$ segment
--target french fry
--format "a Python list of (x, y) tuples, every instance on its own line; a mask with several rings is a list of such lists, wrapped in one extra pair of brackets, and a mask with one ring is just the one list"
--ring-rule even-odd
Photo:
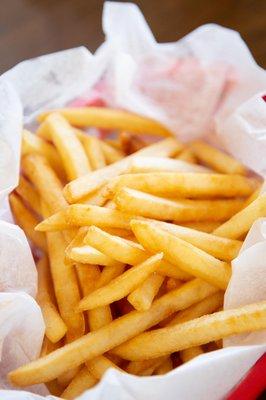
[(69, 206), (66, 210), (66, 219), (67, 223), (71, 226), (84, 226), (95, 225), (101, 227), (119, 228), (126, 229), (130, 229), (130, 222), (132, 218), (132, 214), (127, 214), (120, 211), (96, 206), (77, 204)]
[(133, 153), (147, 146), (147, 141), (144, 140), (143, 136), (139, 136), (130, 132), (129, 132), (124, 131), (119, 133), (119, 140), (122, 148), (124, 152), (128, 155)]
[(254, 182), (244, 176), (238, 175), (230, 175), (206, 173), (201, 174), (190, 172), (191, 173), (168, 172), (153, 172), (151, 173), (125, 174), (117, 177), (107, 185), (106, 189), (108, 198), (112, 197), (118, 191), (125, 187), (134, 189), (160, 196), (172, 197), (207, 198), (216, 198), (220, 197), (225, 198), (248, 196), (254, 191)]
[(84, 366), (81, 370), (77, 372), (77, 373), (73, 379), (61, 395), (62, 399), (70, 400), (74, 399), (81, 394), (86, 390), (91, 388), (91, 387), (95, 386), (98, 381), (95, 377), (91, 374), (86, 366)]
[(173, 369), (173, 363), (170, 356), (169, 356), (156, 368), (155, 373), (157, 375), (163, 375), (169, 372)]
[(166, 357), (160, 357), (156, 359), (145, 360), (139, 361), (133, 361), (129, 362), (126, 368), (126, 372), (127, 372), (134, 375), (140, 375), (142, 372), (147, 370), (151, 368), (154, 370), (164, 361), (165, 361)]
[(90, 264), (86, 265), (82, 264), (76, 264), (76, 269), (79, 280), (82, 293), (83, 297), (94, 291), (98, 280), (99, 280), (101, 273), (100, 268), (96, 265)]
[(229, 261), (233, 259), (237, 256), (242, 245), (242, 242), (238, 240), (229, 239), (202, 232), (181, 226), (163, 222), (159, 221), (154, 221), (150, 224), (157, 226), (162, 229), (167, 231), (184, 240), (215, 257), (225, 261)]
[(42, 357), (48, 354), (49, 354), (57, 349), (61, 347), (62, 344), (61, 341), (56, 342), (54, 343), (50, 341), (47, 337), (48, 336), (44, 336), (44, 337), (40, 354), (40, 357)]
[(128, 188), (123, 188), (115, 194), (114, 200), (118, 208), (121, 212), (134, 214), (149, 218), (163, 220), (175, 220), (180, 222), (197, 221), (223, 221), (229, 218), (241, 209), (244, 200), (235, 199), (231, 200), (193, 200), (187, 199), (175, 201), (163, 198)]
[(84, 204), (90, 205), (103, 206), (106, 202), (107, 200), (105, 195), (106, 189), (104, 185), (103, 187), (99, 189), (95, 192), (79, 200), (79, 203)]
[(121, 144), (118, 138), (108, 138), (108, 137), (104, 139), (103, 142), (106, 143), (112, 147), (121, 151), (122, 149)]
[(70, 250), (69, 255), (70, 259), (74, 261), (75, 262), (86, 264), (98, 264), (104, 266), (109, 266), (120, 267), (121, 263), (104, 254), (100, 252), (96, 249), (90, 246), (86, 245), (87, 246), (78, 247), (74, 247)]
[(183, 282), (180, 280), (175, 279), (171, 277), (169, 277), (166, 281), (165, 285), (166, 289), (167, 293), (168, 292), (177, 288), (181, 286), (184, 282)]
[(131, 162), (130, 167), (130, 171), (128, 172), (134, 173), (138, 173), (161, 172), (172, 172), (187, 173), (191, 172), (198, 173), (209, 173), (212, 171), (207, 168), (199, 165), (192, 164), (178, 159), (165, 158), (161, 157), (135, 157)]
[(108, 369), (113, 368), (122, 371), (119, 367), (106, 357), (104, 356), (99, 356), (95, 358), (86, 362), (86, 365), (90, 373), (95, 377), (100, 380), (101, 378)]
[(77, 227), (95, 225), (104, 228), (117, 228), (130, 230), (130, 222), (133, 217), (131, 214), (124, 213), (120, 211), (108, 208), (91, 205), (79, 204), (74, 204), (55, 214), (42, 221), (35, 229), (39, 231), (55, 231), (62, 230), (77, 226)]
[(88, 311), (89, 319), (89, 326), (91, 331), (95, 331), (111, 323), (112, 321), (112, 315), (111, 310), (109, 305), (106, 306), (98, 307), (92, 310)]
[(47, 337), (50, 341), (54, 343), (58, 341), (63, 338), (67, 331), (66, 325), (59, 314), (57, 309), (53, 301), (51, 290), (52, 284), (49, 268), (48, 260), (46, 256), (41, 259), (37, 262), (38, 282), (38, 286), (37, 301), (41, 308), (45, 324), (45, 333)]
[(59, 211), (40, 222), (36, 225), (35, 230), (41, 232), (51, 232), (62, 231), (71, 228), (71, 226), (67, 223), (66, 218), (65, 208), (64, 210)]
[[(188, 222), (182, 223), (182, 226), (196, 230), (203, 231), (201, 232), (211, 233), (222, 224), (218, 223), (220, 222), (213, 222), (209, 221), (205, 222), (204, 221), (202, 222)], [(179, 222), (177, 221), (173, 221), (174, 223), (179, 224)]]
[(127, 342), (115, 349), (115, 353), (128, 360), (144, 360), (148, 358), (155, 358), (192, 347), (204, 344), (214, 340), (218, 340), (232, 335), (264, 329), (266, 328), (266, 302), (260, 302), (234, 309), (219, 312), (196, 319), (170, 327), (163, 328), (143, 333)]
[(141, 245), (132, 241), (116, 236), (110, 234), (94, 226), (89, 227), (86, 235), (83, 242), (95, 248), (110, 257), (114, 257), (114, 259), (123, 263), (134, 265), (142, 262), (148, 258), (147, 254)]
[(30, 154), (22, 158), (22, 168), (24, 172), (29, 179), (34, 185), (39, 193), (41, 198), (45, 203), (49, 205), (49, 209), (54, 213), (60, 210), (68, 205), (63, 195), (62, 190), (62, 185), (60, 181), (53, 170), (48, 163), (45, 158), (37, 154)]
[(177, 267), (177, 266), (170, 263), (164, 259), (160, 264), (157, 270), (157, 273), (163, 276), (165, 276), (184, 281), (188, 281), (188, 280), (192, 279), (192, 275), (185, 272)]
[(117, 208), (116, 205), (113, 200), (107, 200), (107, 203), (106, 201), (105, 206), (106, 208), (115, 209)]
[(69, 124), (61, 115), (56, 113), (52, 113), (47, 117), (46, 121), (52, 140), (55, 145), (60, 156), (67, 176), (70, 181), (82, 176), (88, 173), (91, 169), (85, 152), (80, 142), (73, 131), (72, 127)]
[(65, 172), (60, 160), (59, 156), (55, 148), (49, 143), (44, 140), (40, 137), (34, 134), (27, 130), (23, 130), (22, 135), (22, 149), (21, 151), (23, 156), (30, 154), (38, 154), (45, 157), (58, 176), (64, 180), (65, 178)]
[[(223, 304), (223, 292), (219, 291), (205, 298), (199, 302), (191, 306), (186, 309), (181, 311), (167, 323), (168, 326), (172, 326), (181, 323), (200, 317), (206, 314), (210, 314), (219, 309)], [(166, 325), (161, 323), (161, 327)]]
[(248, 205), (258, 198), (261, 193), (262, 187), (262, 185), (259, 185), (258, 189), (255, 190), (245, 201), (243, 208), (247, 207)]
[(183, 350), (181, 350), (179, 354), (181, 359), (183, 363), (185, 363), (202, 354), (204, 354), (204, 352), (201, 346), (194, 346)]
[(101, 143), (100, 142), (97, 138), (92, 136), (86, 135), (83, 139), (82, 141), (84, 148), (85, 151), (89, 160), (92, 170), (97, 170), (106, 166), (105, 156), (104, 155)]
[[(98, 307), (94, 309), (88, 311), (89, 326), (91, 331), (97, 330), (104, 326), (109, 324), (112, 320), (112, 313), (109, 305), (105, 305), (107, 306)], [(96, 282), (94, 289), (97, 289), (104, 285), (108, 284), (111, 280), (120, 275), (124, 271), (124, 267), (122, 264), (121, 267), (104, 267), (102, 272), (101, 272), (100, 276)]]
[(9, 373), (9, 379), (14, 385), (23, 386), (27, 386), (52, 380), (69, 369), (74, 368), (89, 360), (94, 358), (108, 351), (131, 338), (155, 325), (173, 313), (178, 310), (184, 309), (208, 296), (216, 291), (214, 287), (198, 279), (196, 279), (185, 284), (180, 288), (170, 292), (154, 302), (149, 310), (140, 312), (136, 311), (131, 312), (113, 321), (108, 325), (88, 334), (83, 337), (44, 357), (21, 367)]
[(186, 272), (200, 278), (221, 289), (225, 290), (228, 284), (231, 274), (231, 270), (230, 265), (212, 256), (189, 243), (166, 231), (161, 229), (156, 226), (144, 221), (132, 221), (131, 224), (132, 229), (135, 235), (144, 248), (153, 253), (163, 252), (165, 259), (182, 269)]
[(229, 174), (238, 174), (243, 175), (247, 172), (244, 166), (236, 160), (231, 157), (227, 154), (201, 141), (195, 141), (191, 146), (193, 152), (200, 161), (205, 164), (209, 167), (219, 172)]
[(63, 388), (57, 380), (53, 380), (53, 381), (48, 382), (47, 381), (46, 386), (49, 391), (49, 392), (51, 395), (60, 397), (61, 394), (63, 390)]
[(83, 298), (80, 302), (78, 308), (79, 311), (88, 310), (107, 305), (112, 303), (125, 297), (132, 291), (142, 283), (151, 274), (155, 271), (162, 258), (162, 254), (158, 254), (151, 257), (142, 263), (135, 266), (129, 269), (121, 275), (114, 279), (108, 284), (102, 287)]
[(179, 160), (194, 164), (196, 164), (197, 160), (193, 152), (190, 148), (185, 148), (181, 153), (176, 156)]
[(227, 221), (214, 230), (213, 233), (215, 235), (232, 239), (238, 239), (243, 235), (248, 232), (254, 222), (259, 218), (266, 216), (266, 193), (258, 197), (245, 208), (240, 211)]
[(19, 183), (15, 190), (18, 195), (22, 198), (24, 202), (26, 202), (33, 211), (37, 214), (41, 214), (40, 203), (39, 197), (38, 194), (35, 189), (30, 183), (28, 180), (26, 180), (21, 174), (19, 181)]
[[(127, 130), (135, 133), (142, 134), (144, 133), (161, 136), (172, 136), (172, 133), (168, 129), (158, 122), (149, 118), (140, 116), (135, 114), (120, 110), (100, 107), (81, 107), (77, 108), (68, 108), (55, 110), (68, 120), (70, 124), (79, 127), (86, 127), (91, 126), (99, 128), (114, 130)], [(48, 111), (43, 113), (38, 116), (38, 121), (40, 122), (44, 121), (51, 112)]]
[[(78, 283), (74, 268), (71, 264), (65, 261), (65, 254), (66, 242), (61, 233), (53, 232), (48, 232), (46, 236), (48, 247), (48, 254), (50, 262), (50, 268), (56, 297), (60, 314), (64, 321), (68, 329), (67, 334), (67, 340), (71, 341), (83, 335), (85, 330), (84, 318), (83, 315), (75, 312), (77, 306), (80, 300), (80, 297)], [(43, 214), (47, 216), (47, 209), (42, 203)]]
[[(80, 264), (76, 264), (76, 270), (82, 295), (84, 297), (95, 290), (96, 283), (99, 278), (101, 274), (101, 272), (98, 266), (89, 264), (88, 265)], [(88, 324), (90, 319), (89, 317), (89, 313), (87, 313)]]
[(164, 280), (164, 277), (155, 273), (150, 276), (137, 288), (132, 292), (131, 292), (127, 298), (129, 302), (136, 310), (141, 311), (148, 310), (150, 307)]
[(85, 236), (86, 236), (87, 230), (89, 228), (85, 227), (80, 227), (82, 228), (79, 228), (75, 236), (65, 249), (65, 253), (66, 259), (69, 259), (70, 250), (75, 247), (79, 247), (83, 245), (83, 241)]
[(120, 263), (120, 266), (105, 266), (102, 271), (99, 279), (96, 284), (96, 288), (99, 288), (106, 285), (112, 280), (119, 276), (123, 273), (125, 269), (125, 265)]
[(106, 142), (104, 141), (100, 141), (100, 142), (105, 158), (107, 165), (112, 164), (124, 158), (125, 156), (124, 152), (120, 149), (115, 148)]
[(96, 171), (90, 173), (71, 182), (64, 187), (64, 195), (69, 203), (73, 203), (95, 191), (106, 183), (112, 178), (126, 172), (129, 168), (132, 158), (138, 156), (154, 156), (166, 157), (170, 156), (176, 152), (180, 146), (180, 144), (175, 138), (168, 138), (140, 150), (132, 155), (125, 158), (115, 163)]
[(33, 244), (45, 252), (47, 249), (47, 245), (45, 235), (41, 232), (36, 232), (35, 227), (38, 223), (38, 221), (34, 215), (28, 210), (20, 199), (13, 192), (9, 196), (9, 201), (12, 211), (14, 217), (16, 222), (24, 231), (26, 235), (30, 240)]
[(119, 236), (126, 239), (133, 240), (132, 233), (131, 231), (125, 229), (119, 228), (111, 228), (103, 227), (105, 228), (101, 228), (106, 232), (110, 234), (110, 235)]
[[(118, 237), (110, 234), (93, 226), (87, 229), (87, 234), (84, 239), (84, 242), (89, 244), (101, 252), (112, 258), (116, 260), (127, 264), (134, 265), (142, 262), (151, 255), (145, 251), (141, 245), (130, 240)], [(177, 268), (178, 267), (173, 266), (164, 260), (163, 259), (158, 267), (157, 272), (161, 275), (165, 276), (170, 276), (178, 279), (187, 280), (191, 279), (192, 276), (185, 273)]]

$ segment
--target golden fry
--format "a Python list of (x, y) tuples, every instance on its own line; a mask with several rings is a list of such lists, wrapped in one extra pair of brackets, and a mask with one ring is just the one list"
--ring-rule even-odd
[(102, 271), (99, 279), (96, 284), (96, 288), (99, 288), (106, 285), (112, 280), (119, 276), (123, 273), (125, 269), (125, 265), (120, 263), (120, 266), (105, 266)]
[(151, 257), (142, 263), (135, 266), (129, 269), (121, 275), (114, 279), (108, 284), (91, 293), (80, 301), (78, 308), (80, 311), (92, 309), (110, 304), (125, 297), (132, 291), (137, 287), (151, 274), (155, 271), (162, 258), (162, 254), (158, 254)]
[(201, 141), (195, 141), (192, 145), (192, 151), (201, 162), (205, 164), (209, 167), (219, 172), (227, 174), (239, 174), (243, 175), (247, 172), (244, 166), (236, 160), (231, 157), (227, 154)]
[(82, 140), (83, 145), (91, 166), (92, 170), (97, 170), (106, 166), (105, 156), (104, 155), (102, 147), (100, 142), (97, 138), (92, 136), (86, 135)]
[[(212, 233), (217, 227), (221, 225), (219, 222), (213, 222), (209, 221), (205, 222), (204, 221), (202, 222), (185, 222), (181, 225), (191, 229), (197, 230), (208, 233)], [(174, 221), (174, 223), (179, 224), (179, 222), (178, 221)]]
[(130, 222), (133, 216), (131, 214), (127, 214), (117, 210), (109, 209), (102, 207), (86, 205), (76, 204), (69, 206), (66, 210), (66, 220), (69, 225), (76, 226), (82, 226), (95, 225), (101, 227), (119, 228), (126, 229), (130, 229)]
[(130, 361), (126, 368), (126, 372), (127, 372), (134, 375), (140, 375), (145, 371), (150, 370), (148, 369), (153, 368), (154, 371), (159, 365), (161, 365), (164, 360), (165, 362), (166, 357), (160, 357), (156, 359), (145, 360), (137, 361)]
[(9, 373), (9, 379), (14, 385), (23, 386), (27, 386), (38, 383), (50, 381), (66, 371), (79, 365), (104, 353), (155, 325), (176, 311), (186, 308), (216, 291), (214, 287), (198, 279), (196, 279), (185, 284), (180, 288), (170, 292), (154, 302), (149, 310), (140, 312), (136, 311), (131, 312), (113, 321), (108, 325), (86, 335), (81, 338), (46, 356), (21, 367)]
[(24, 231), (26, 235), (32, 242), (36, 246), (45, 252), (47, 249), (47, 245), (45, 235), (41, 232), (35, 232), (35, 228), (38, 223), (38, 221), (34, 215), (28, 210), (19, 198), (13, 193), (9, 195), (9, 200), (13, 215), (16, 222)]
[(62, 338), (63, 338), (67, 331), (67, 327), (59, 314), (57, 309), (53, 301), (53, 293), (51, 293), (52, 284), (47, 257), (43, 257), (37, 264), (38, 280), (38, 286), (37, 301), (41, 308), (46, 328), (45, 333), (48, 339), (53, 343), (58, 342)]
[(21, 175), (20, 177), (19, 184), (16, 188), (15, 190), (18, 195), (22, 198), (24, 202), (26, 202), (33, 211), (37, 214), (41, 214), (40, 203), (39, 195), (38, 194), (33, 186)]
[(142, 284), (129, 294), (127, 298), (129, 302), (136, 310), (141, 311), (148, 310), (151, 306), (151, 305), (161, 286), (165, 278), (156, 273), (154, 273), (146, 279)]
[(110, 179), (128, 171), (132, 158), (138, 156), (153, 156), (168, 157), (175, 153), (180, 146), (179, 142), (173, 138), (168, 138), (144, 148), (133, 154), (113, 164), (96, 171), (90, 173), (71, 182), (64, 187), (64, 195), (69, 203), (74, 203), (78, 200), (88, 195), (98, 189), (109, 181)]
[(149, 255), (145, 251), (141, 245), (130, 240), (125, 239), (117, 236), (112, 235), (94, 226), (89, 227), (86, 235), (83, 242), (95, 248), (110, 257), (114, 257), (118, 261), (128, 264), (134, 265), (142, 262), (147, 259)]
[(61, 157), (64, 168), (66, 172), (67, 176), (70, 181), (82, 176), (88, 173), (91, 169), (85, 152), (80, 142), (73, 131), (72, 127), (69, 124), (61, 115), (56, 113), (52, 113), (47, 117), (46, 122), (53, 141)]
[[(141, 245), (130, 240), (122, 238), (112, 235), (93, 226), (87, 229), (87, 235), (84, 240), (84, 241), (103, 253), (110, 257), (114, 258), (118, 261), (133, 265), (137, 264), (142, 262), (151, 255), (145, 251)], [(184, 280), (188, 280), (192, 278), (192, 276), (182, 271), (175, 266), (173, 266), (164, 260), (163, 259), (158, 267), (157, 272), (161, 275), (166, 276), (170, 276), (175, 278)]]
[(80, 297), (77, 279), (74, 268), (75, 267), (65, 261), (65, 254), (66, 242), (61, 233), (48, 232), (46, 235), (48, 246), (48, 254), (49, 256), (51, 273), (54, 286), (55, 295), (57, 300), (59, 311), (68, 329), (67, 334), (67, 339), (70, 341), (75, 339), (83, 335), (85, 330), (84, 319), (83, 315), (75, 312), (77, 306), (80, 300)]
[(161, 172), (172, 172), (187, 173), (191, 172), (198, 173), (208, 173), (212, 171), (207, 168), (199, 165), (194, 165), (189, 163), (185, 161), (182, 161), (178, 159), (173, 159), (164, 157), (135, 157), (130, 164), (130, 168), (129, 173), (138, 173)]
[[(142, 134), (144, 133), (161, 136), (172, 136), (172, 133), (168, 129), (158, 122), (149, 118), (140, 116), (135, 114), (120, 110), (100, 107), (81, 107), (77, 108), (68, 108), (56, 110), (59, 113), (65, 117), (69, 122), (72, 125), (80, 127), (86, 127), (91, 126), (99, 128), (114, 130), (127, 130), (131, 132)], [(40, 122), (44, 121), (51, 112), (45, 112), (39, 115), (38, 120)]]
[[(101, 274), (101, 272), (98, 266), (89, 264), (88, 265), (84, 264), (76, 264), (76, 270), (80, 287), (83, 298), (84, 297), (95, 290), (95, 287), (98, 280)], [(88, 324), (89, 322), (89, 313), (87, 313)]]
[(63, 167), (60, 161), (59, 155), (54, 147), (49, 143), (44, 140), (40, 137), (32, 133), (27, 130), (23, 130), (22, 135), (22, 149), (21, 151), (23, 156), (30, 154), (38, 154), (45, 157), (49, 163), (52, 168), (53, 168), (60, 178), (65, 179), (65, 172)]
[(107, 200), (105, 195), (106, 189), (104, 185), (103, 187), (102, 187), (93, 193), (87, 196), (80, 200), (79, 199), (79, 203), (87, 205), (92, 205), (101, 206), (105, 205), (105, 204)]
[(60, 210), (68, 205), (63, 195), (62, 190), (62, 185), (60, 181), (44, 157), (40, 156), (36, 154), (30, 154), (22, 158), (22, 168), (24, 172), (29, 179), (34, 185), (39, 193), (40, 197), (45, 203), (49, 205), (50, 211), (54, 213)]
[(104, 153), (105, 158), (107, 165), (112, 164), (120, 160), (125, 157), (125, 153), (122, 150), (115, 148), (106, 142), (104, 141), (100, 141), (103, 153)]
[(229, 264), (219, 260), (189, 243), (166, 231), (159, 228), (153, 224), (143, 221), (136, 220), (138, 221), (132, 221), (131, 226), (136, 237), (143, 246), (152, 253), (163, 252), (165, 259), (182, 269), (186, 272), (200, 278), (221, 289), (225, 290), (228, 284), (231, 274), (231, 269)]
[(219, 309), (223, 304), (223, 292), (219, 291), (205, 298), (199, 302), (189, 307), (188, 308), (177, 313), (177, 315), (168, 322), (167, 325), (171, 326), (191, 320), (202, 316), (206, 314), (210, 314)]
[(206, 173), (201, 174), (190, 172), (191, 173), (168, 172), (152, 172), (150, 173), (126, 174), (117, 177), (107, 185), (106, 189), (108, 197), (112, 197), (116, 192), (125, 187), (134, 189), (160, 196), (176, 197), (203, 198), (215, 198), (219, 197), (226, 198), (248, 196), (254, 191), (254, 182), (246, 177), (239, 175), (230, 175)]
[(169, 356), (156, 368), (155, 373), (157, 375), (163, 375), (169, 372), (173, 369), (173, 363), (170, 356)]
[(95, 358), (86, 362), (86, 365), (90, 373), (98, 379), (100, 380), (101, 378), (108, 369), (113, 368), (122, 371), (119, 367), (106, 357), (104, 356), (99, 356)]
[(180, 351), (179, 355), (184, 364), (185, 363), (202, 354), (204, 354), (204, 352), (201, 346), (194, 346)]
[(266, 302), (261, 302), (234, 309), (219, 312), (196, 319), (170, 327), (158, 329), (144, 333), (119, 346), (119, 348), (115, 349), (115, 353), (128, 360), (144, 360), (148, 358), (154, 358), (192, 347), (208, 343), (214, 340), (218, 340), (233, 335), (246, 332), (251, 332), (266, 328)]
[(166, 292), (168, 292), (177, 288), (181, 286), (185, 282), (183, 282), (180, 280), (175, 279), (171, 277), (169, 277), (166, 282), (165, 284), (165, 288)]
[(122, 264), (120, 262), (116, 261), (110, 257), (100, 252), (96, 249), (90, 246), (86, 245), (87, 246), (77, 247), (73, 247), (69, 252), (69, 258), (75, 262), (86, 264), (98, 264), (104, 266), (111, 266), (118, 267)]
[(126, 213), (130, 212), (136, 215), (140, 215), (144, 217), (162, 220), (175, 220), (180, 222), (197, 221), (223, 221), (229, 218), (241, 209), (244, 200), (235, 199), (221, 200), (193, 200), (187, 199), (175, 201), (159, 197), (132, 189), (123, 188), (115, 194), (114, 200), (119, 210)]
[(36, 231), (45, 232), (60, 231), (65, 230), (71, 228), (71, 226), (67, 223), (66, 218), (66, 214), (65, 209), (63, 209), (45, 219), (41, 222), (36, 225), (35, 229)]
[(256, 199), (245, 208), (240, 211), (236, 214), (230, 219), (213, 231), (214, 236), (215, 235), (232, 239), (238, 239), (243, 235), (248, 232), (254, 222), (259, 218), (266, 216), (266, 193), (256, 198)]
[(81, 395), (84, 391), (94, 386), (95, 386), (98, 381), (89, 371), (87, 367), (83, 367), (80, 371), (78, 371), (74, 378), (63, 392), (60, 397), (67, 400), (74, 400), (77, 396)]
[(162, 229), (167, 231), (184, 240), (215, 257), (225, 261), (230, 261), (235, 258), (238, 254), (242, 245), (242, 242), (238, 240), (229, 239), (202, 232), (181, 226), (163, 222), (159, 221), (154, 221), (150, 224), (157, 226)]
[(40, 357), (42, 357), (48, 354), (49, 354), (57, 349), (61, 347), (62, 344), (61, 341), (56, 342), (54, 343), (50, 341), (47, 337), (48, 336), (44, 336), (44, 337), (40, 354)]
[(197, 163), (197, 160), (193, 152), (190, 148), (185, 148), (181, 153), (176, 156), (176, 158), (182, 161), (184, 161), (188, 163), (195, 164)]

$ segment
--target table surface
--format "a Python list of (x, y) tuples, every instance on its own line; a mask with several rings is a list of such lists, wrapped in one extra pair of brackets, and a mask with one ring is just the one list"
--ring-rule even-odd
[[(101, 28), (101, 18), (103, 1), (99, 0), (2, 0), (1, 4), (0, 19), (0, 74), (20, 61), (48, 53), (81, 45), (85, 45), (93, 52), (105, 38)], [(239, 31), (251, 50), (258, 63), (262, 66), (266, 67), (266, 0), (162, 0), (142, 0), (134, 2), (139, 5), (158, 41), (163, 42), (175, 41), (202, 24), (214, 22)]]

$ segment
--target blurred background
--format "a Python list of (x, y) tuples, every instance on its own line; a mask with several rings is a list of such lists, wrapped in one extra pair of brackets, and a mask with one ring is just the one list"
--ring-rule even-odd
[[(93, 52), (100, 45), (104, 38), (101, 26), (102, 9), (104, 1), (98, 0), (2, 0), (0, 4), (0, 74), (20, 61), (40, 55), (85, 44)], [(136, 0), (135, 3), (139, 5), (147, 20), (157, 40), (163, 42), (175, 41), (204, 23), (214, 22), (239, 31), (251, 50), (258, 63), (266, 68), (266, 0)]]

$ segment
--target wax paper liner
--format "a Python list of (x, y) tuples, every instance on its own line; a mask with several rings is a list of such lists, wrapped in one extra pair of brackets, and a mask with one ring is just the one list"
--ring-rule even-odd
[[(38, 113), (47, 109), (71, 104), (77, 106), (97, 104), (118, 107), (152, 117), (167, 125), (176, 135), (186, 141), (202, 137), (227, 151), (257, 173), (264, 175), (266, 168), (265, 146), (266, 122), (265, 102), (263, 98), (266, 92), (266, 74), (255, 62), (248, 49), (237, 32), (212, 24), (202, 26), (176, 43), (157, 44), (139, 9), (134, 4), (106, 2), (104, 7), (103, 24), (106, 40), (93, 56), (83, 47), (60, 52), (22, 62), (2, 76), (0, 80), (0, 266), (0, 342), (1, 346), (0, 379), (0, 388), (6, 389), (11, 388), (6, 380), (6, 372), (36, 357), (40, 350), (44, 329), (40, 310), (34, 299), (36, 291), (36, 272), (28, 244), (23, 232), (13, 223), (6, 195), (17, 185), (18, 179), (22, 116), (27, 127), (32, 129), (36, 126), (35, 118)], [(80, 396), (81, 400), (128, 399), (187, 399), (222, 399), (265, 351), (266, 332), (257, 332), (224, 340), (227, 348), (203, 355), (164, 376), (139, 378), (110, 370), (96, 387)], [(225, 309), (266, 299), (266, 258), (265, 223), (263, 219), (255, 223), (245, 241), (240, 254), (233, 262), (233, 274), (225, 298)], [(1, 399), (42, 399), (46, 393), (43, 385), (29, 388), (34, 394), (24, 391), (5, 390), (0, 392)]]

